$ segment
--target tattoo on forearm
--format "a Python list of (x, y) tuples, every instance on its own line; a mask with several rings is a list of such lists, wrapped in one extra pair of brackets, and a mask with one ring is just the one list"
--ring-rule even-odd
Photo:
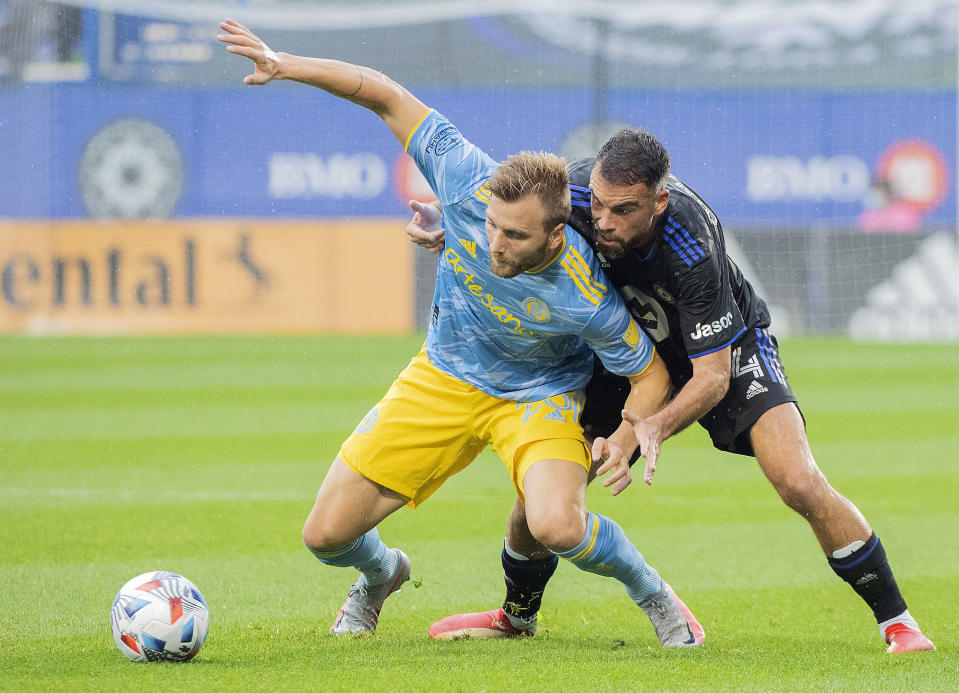
[(350, 98), (357, 95), (363, 85), (363, 74), (361, 69), (357, 66), (357, 72), (360, 79), (358, 87), (346, 98)]

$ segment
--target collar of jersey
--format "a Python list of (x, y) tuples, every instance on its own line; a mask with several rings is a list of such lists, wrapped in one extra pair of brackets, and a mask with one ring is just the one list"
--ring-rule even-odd
[(540, 273), (544, 271), (566, 254), (568, 243), (568, 238), (567, 231), (569, 228), (567, 225), (564, 229), (564, 243), (562, 248), (558, 254), (546, 265), (539, 270), (533, 271), (527, 271), (523, 273), (532, 275)]
[(660, 240), (660, 236), (657, 234), (647, 253), (644, 255), (640, 256), (640, 261), (645, 262), (649, 260), (653, 255), (658, 247)]

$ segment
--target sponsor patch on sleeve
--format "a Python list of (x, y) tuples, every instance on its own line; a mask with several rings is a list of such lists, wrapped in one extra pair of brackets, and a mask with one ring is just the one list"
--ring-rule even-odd
[(426, 152), (438, 156), (445, 154), (453, 148), (462, 140), (462, 136), (454, 126), (450, 125), (439, 128), (430, 138), (426, 147)]

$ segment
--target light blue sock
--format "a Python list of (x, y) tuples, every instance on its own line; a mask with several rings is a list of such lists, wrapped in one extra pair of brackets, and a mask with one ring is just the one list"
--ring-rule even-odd
[(637, 603), (664, 589), (663, 582), (655, 569), (648, 565), (640, 552), (628, 539), (617, 523), (604, 516), (588, 512), (586, 534), (582, 542), (571, 550), (556, 554), (583, 570), (600, 575), (612, 577), (623, 583), (630, 598)]
[(366, 578), (367, 584), (374, 585), (383, 583), (395, 572), (396, 552), (388, 550), (385, 544), (380, 540), (377, 529), (374, 527), (350, 545), (344, 548), (328, 552), (318, 551), (307, 547), (319, 561), (330, 566), (343, 567), (351, 566), (357, 568)]

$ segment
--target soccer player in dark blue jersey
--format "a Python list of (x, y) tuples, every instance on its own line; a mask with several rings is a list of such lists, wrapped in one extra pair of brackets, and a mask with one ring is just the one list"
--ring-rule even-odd
[[(604, 436), (619, 423), (621, 415), (631, 422), (646, 460), (645, 481), (650, 484), (662, 442), (697, 420), (709, 433), (716, 449), (754, 457), (783, 501), (808, 521), (831, 567), (871, 607), (890, 653), (935, 650), (907, 609), (879, 539), (856, 506), (830, 485), (811, 454), (802, 416), (780, 360), (776, 338), (767, 331), (771, 321), (766, 305), (727, 254), (721, 226), (713, 211), (695, 193), (670, 174), (669, 154), (657, 139), (646, 131), (627, 129), (610, 138), (594, 160), (578, 161), (569, 166), (573, 209), (569, 223), (590, 241), (610, 279), (667, 364), (676, 394), (658, 414), (642, 419), (623, 410), (623, 381), (598, 367), (587, 391), (587, 403), (581, 420), (588, 437)], [(479, 638), (533, 633), (542, 593), (557, 562), (533, 542), (525, 526), (522, 502), (518, 501), (510, 519), (502, 559), (508, 593), (503, 608), (478, 614), (458, 614), (431, 625), (434, 638), (465, 632)], [(432, 209), (422, 208), (407, 230), (414, 242), (434, 250), (443, 239)]]

